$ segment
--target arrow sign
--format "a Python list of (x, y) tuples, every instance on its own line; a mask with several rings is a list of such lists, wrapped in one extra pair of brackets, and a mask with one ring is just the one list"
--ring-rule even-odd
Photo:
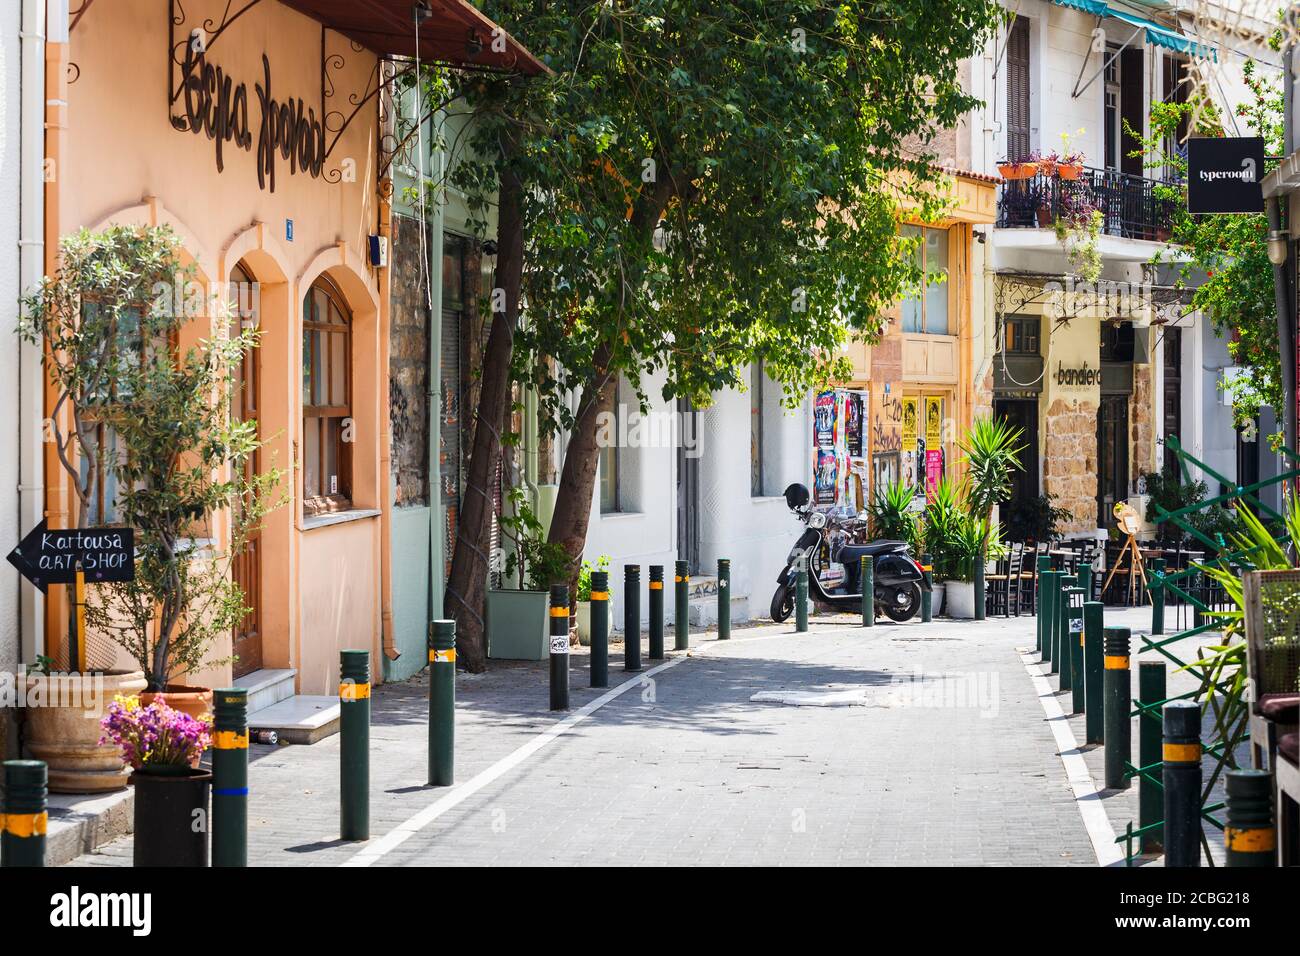
[(73, 584), (79, 564), (88, 582), (120, 582), (134, 580), (134, 531), (130, 528), (105, 528), (49, 530), (44, 518), (6, 558), (25, 577), (44, 592), (50, 584)]

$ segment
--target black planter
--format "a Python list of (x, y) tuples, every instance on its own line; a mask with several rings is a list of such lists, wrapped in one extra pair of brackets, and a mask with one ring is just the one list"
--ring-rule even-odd
[(209, 865), (209, 840), (208, 831), (211, 772), (186, 769), (175, 775), (135, 772), (130, 778), (135, 790), (134, 815), (134, 867), (205, 867)]

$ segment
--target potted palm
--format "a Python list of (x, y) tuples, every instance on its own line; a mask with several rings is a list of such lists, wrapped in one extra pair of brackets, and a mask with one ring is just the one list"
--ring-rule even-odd
[(590, 644), (591, 634), (591, 579), (593, 570), (608, 572), (611, 561), (610, 555), (601, 555), (594, 564), (585, 559), (580, 566), (576, 589), (576, 624), (580, 644), (586, 646)]
[(938, 614), (951, 605), (952, 594), (948, 583), (958, 577), (958, 535), (963, 514), (962, 507), (956, 488), (946, 477), (936, 484), (925, 508), (925, 525), (922, 537), (925, 552), (930, 553), (934, 586), (932, 601), (933, 613)]
[[(968, 515), (979, 520), (979, 544), (977, 561), (980, 565), (991, 556), (990, 549), (993, 527), (992, 516), (995, 506), (1011, 497), (1011, 472), (1024, 468), (1018, 457), (1025, 446), (1018, 444), (1023, 430), (1004, 420), (987, 416), (976, 419), (959, 445), (968, 469), (961, 485)], [(973, 598), (978, 602), (984, 599), (983, 593), (976, 593)]]
[(515, 487), (507, 494), (511, 512), (500, 518), (503, 537), (509, 544), (504, 563), (504, 574), (515, 581), (516, 588), (488, 588), (486, 623), (489, 658), (500, 659), (541, 661), (549, 654), (548, 623), (549, 585), (566, 581), (568, 576), (568, 557), (562, 546), (546, 540), (544, 528), (521, 490)]
[(198, 719), (168, 706), (161, 694), (151, 703), (143, 705), (138, 697), (116, 698), (102, 719), (102, 743), (118, 748), (124, 761), (134, 770), (130, 779), (135, 789), (133, 862), (135, 866), (181, 866), (202, 867), (208, 864), (208, 826), (195, 824), (207, 818), (212, 772), (196, 769), (197, 761), (211, 744), (211, 718)]

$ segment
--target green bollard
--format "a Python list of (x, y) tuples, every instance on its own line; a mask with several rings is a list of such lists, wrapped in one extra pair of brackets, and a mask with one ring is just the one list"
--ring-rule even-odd
[(795, 603), (796, 621), (796, 632), (802, 633), (808, 631), (808, 570), (806, 560), (801, 560), (798, 565), (796, 581), (796, 599)]
[(550, 710), (569, 710), (569, 667), (570, 661), (569, 638), (569, 625), (570, 611), (568, 586), (562, 585), (551, 585), (549, 614), (550, 626), (549, 668)]
[(1104, 777), (1105, 787), (1109, 789), (1128, 789), (1130, 785), (1125, 766), (1131, 760), (1130, 679), (1130, 629), (1123, 627), (1106, 627), (1103, 632), (1104, 661), (1103, 666), (1104, 749), (1105, 764)]
[(730, 636), (730, 559), (719, 558), (717, 564), (718, 591), (717, 598), (718, 631), (717, 640), (728, 640)]
[(1081, 593), (1076, 586), (1077, 578), (1071, 575), (1065, 578), (1066, 585), (1062, 590), (1060, 617), (1060, 639), (1055, 649), (1059, 658), (1056, 662), (1059, 672), (1059, 691), (1073, 690), (1073, 656), (1071, 644), (1077, 641), (1075, 627), (1076, 604), (1078, 614), (1081, 615)]
[(874, 587), (874, 558), (869, 555), (863, 555), (860, 560), (860, 585), (862, 624), (866, 627), (874, 626), (875, 620)]
[(1077, 714), (1084, 713), (1086, 708), (1086, 696), (1084, 662), (1084, 611), (1086, 592), (1083, 588), (1076, 588), (1071, 606), (1069, 651), (1070, 665), (1070, 677), (1072, 713)]
[(3, 763), (3, 801), (0, 805), (0, 867), (44, 867), (46, 854), (47, 810), (47, 767), (44, 762), (33, 760), (10, 760)]
[[(1069, 690), (1068, 677), (1069, 661), (1065, 659), (1064, 649), (1068, 649), (1068, 616), (1071, 597), (1069, 589), (1073, 588), (1075, 580), (1073, 576), (1061, 572), (1056, 580), (1057, 585), (1054, 597), (1054, 613), (1052, 633), (1052, 662), (1051, 673), (1058, 675), (1058, 690)], [(1067, 672), (1062, 679), (1062, 671)]]
[(974, 598), (974, 619), (978, 621), (986, 619), (986, 603), (985, 558), (981, 555), (975, 559), (973, 584)]
[(341, 650), (340, 693), (340, 780), (341, 814), (340, 837), (344, 840), (369, 840), (369, 742), (371, 707), (371, 691), (369, 671), (369, 652), (365, 650)]
[(1163, 769), (1165, 853), (1165, 867), (1170, 868), (1192, 868), (1200, 866), (1200, 847), (1202, 832), (1200, 817), (1202, 782), (1200, 728), (1201, 717), (1199, 705), (1190, 700), (1175, 700), (1164, 705), (1163, 712)]
[(922, 555), (921, 565), (924, 582), (921, 599), (921, 623), (928, 623), (932, 621), (933, 598), (932, 591), (933, 584), (932, 569), (932, 558), (930, 554), (926, 553)]
[(1051, 573), (1051, 561), (1049, 556), (1039, 555), (1037, 562), (1037, 574), (1034, 580), (1035, 594), (1034, 608), (1036, 620), (1036, 650), (1042, 658), (1044, 645), (1045, 622), (1048, 618), (1044, 610), (1044, 602), (1045, 584), (1049, 579), (1045, 576)]
[(1092, 586), (1093, 574), (1091, 566), (1086, 564), (1081, 563), (1077, 571), (1078, 586), (1083, 592), (1083, 600), (1087, 602), (1092, 600)]
[(648, 596), (649, 628), (649, 658), (653, 660), (661, 660), (665, 658), (664, 641), (664, 565), (651, 565), (649, 569)]
[(641, 670), (640, 621), (640, 565), (625, 565), (624, 601), (624, 671), (632, 672)]
[[(1155, 767), (1147, 772), (1156, 779), (1150, 780), (1144, 775), (1139, 780), (1139, 826), (1145, 828), (1154, 824), (1156, 828), (1143, 832), (1141, 839), (1142, 852), (1155, 852), (1163, 847), (1164, 839), (1162, 820), (1163, 814), (1162, 720), (1159, 711), (1142, 709), (1138, 721), (1139, 767)], [(1160, 660), (1139, 661), (1139, 703), (1145, 706), (1159, 706), (1166, 698), (1166, 665)]]
[(1267, 770), (1235, 769), (1226, 772), (1226, 818), (1225, 836), (1226, 864), (1230, 867), (1272, 867), (1276, 865), (1272, 775)]
[(675, 650), (682, 651), (689, 649), (689, 579), (688, 562), (680, 560), (675, 563), (675, 618), (674, 622)]
[(455, 685), (456, 677), (455, 620), (439, 619), (431, 622), (428, 634), (429, 684), (428, 765), (428, 784), (435, 786), (450, 786), (454, 783)]
[(1039, 607), (1039, 616), (1041, 631), (1040, 659), (1042, 663), (1050, 664), (1056, 612), (1056, 599), (1059, 588), (1058, 581), (1060, 572), (1048, 570), (1040, 574)]
[(1151, 631), (1151, 635), (1163, 635), (1165, 619), (1165, 589), (1164, 585), (1165, 571), (1165, 559), (1157, 558), (1152, 561), (1152, 572), (1149, 587), (1151, 594), (1153, 617)]
[(1085, 707), (1085, 729), (1086, 743), (1099, 744), (1104, 741), (1103, 668), (1103, 651), (1102, 638), (1104, 605), (1099, 601), (1089, 601), (1084, 603), (1084, 659), (1083, 663)]
[(604, 688), (608, 686), (608, 654), (609, 610), (608, 571), (593, 571), (591, 577), (590, 608), (591, 621), (590, 668), (590, 687), (595, 688)]
[(214, 690), (214, 717), (212, 739), (212, 851), (211, 862), (213, 867), (247, 867), (248, 752), (249, 740), (247, 721), (247, 691), (241, 687)]

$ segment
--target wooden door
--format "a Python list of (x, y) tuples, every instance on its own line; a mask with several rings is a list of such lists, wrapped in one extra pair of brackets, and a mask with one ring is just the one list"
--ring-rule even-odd
[[(260, 532), (254, 532), (249, 537), (240, 553), (235, 556), (232, 565), (233, 580), (244, 591), (247, 614), (235, 628), (232, 637), (233, 653), (237, 658), (233, 666), (234, 677), (241, 677), (263, 666), (260, 618), (262, 591), (260, 552)], [(251, 349), (245, 355), (236, 375), (236, 386), (231, 415), (241, 421), (258, 421), (260, 374), (257, 349)], [(241, 264), (236, 266), (231, 275), (231, 295), (232, 303), (231, 334), (238, 334), (240, 326), (256, 325), (261, 317), (257, 313), (258, 300), (252, 276)], [(255, 453), (244, 465), (247, 477), (251, 477), (260, 467), (260, 455)]]

